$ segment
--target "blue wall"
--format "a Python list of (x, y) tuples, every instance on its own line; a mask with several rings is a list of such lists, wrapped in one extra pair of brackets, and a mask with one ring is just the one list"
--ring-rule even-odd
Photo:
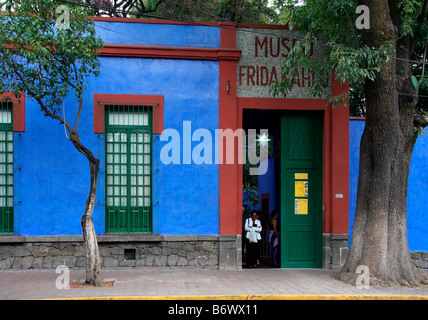
[[(89, 168), (87, 160), (64, 136), (64, 128), (58, 122), (43, 116), (36, 102), (26, 99), (26, 131), (15, 135), (15, 233), (22, 235), (81, 235), (80, 218), (84, 212), (85, 203), (89, 190)], [(183, 121), (191, 121), (192, 129), (204, 128), (209, 130), (213, 136), (219, 125), (218, 112), (219, 62), (207, 61), (165, 60), (130, 58), (101, 57), (100, 77), (90, 79), (84, 98), (85, 106), (78, 130), (82, 141), (102, 161), (98, 182), (97, 205), (94, 212), (95, 229), (98, 234), (104, 234), (104, 187), (104, 136), (93, 133), (93, 93), (124, 94), (164, 95), (164, 129), (171, 128), (182, 132)], [(154, 233), (165, 234), (219, 234), (218, 165), (164, 165), (159, 160), (160, 149), (166, 142), (159, 141), (159, 136), (155, 134), (153, 150), (153, 202)], [(157, 41), (167, 41), (168, 45), (199, 46), (219, 46), (219, 28), (172, 26), (97, 22), (97, 24), (131, 35), (141, 36)], [(127, 41), (121, 34), (105, 31), (100, 32), (106, 43), (144, 44), (130, 37)], [(76, 111), (74, 93), (65, 101), (66, 119), (73, 119)]]
[[(417, 140), (414, 150), (409, 178), (408, 197), (408, 201), (407, 205), (408, 211), (407, 223), (408, 229), (408, 237), (409, 247), (411, 251), (428, 251), (428, 213), (426, 201), (428, 190), (428, 150), (428, 133), (425, 129), (425, 135), (421, 135)], [(349, 204), (350, 222), (349, 231), (352, 236), (352, 229), (355, 212), (358, 179), (359, 165), (359, 145), (365, 122), (360, 120), (350, 120), (350, 200)]]
[(218, 27), (208, 26), (186, 25), (149, 24), (143, 23), (115, 22), (110, 22), (96, 21), (96, 30), (98, 35), (102, 37), (104, 43), (141, 45), (158, 46), (196, 47), (216, 48), (220, 46), (220, 30)]
[(277, 188), (276, 181), (276, 170), (274, 162), (274, 158), (271, 157), (262, 161), (268, 161), (268, 168), (267, 172), (263, 175), (258, 175), (259, 189), (259, 209), (261, 209), (261, 195), (265, 193), (269, 193), (269, 214), (274, 210), (280, 212), (280, 208), (277, 206), (276, 197), (277, 193), (276, 188)]

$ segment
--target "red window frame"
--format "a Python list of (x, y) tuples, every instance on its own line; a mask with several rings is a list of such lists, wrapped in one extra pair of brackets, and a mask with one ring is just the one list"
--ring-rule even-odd
[(101, 134), (105, 133), (104, 113), (105, 113), (104, 107), (100, 107), (100, 102), (111, 102), (117, 104), (129, 105), (132, 104), (142, 104), (153, 105), (152, 115), (153, 117), (153, 134), (162, 134), (164, 127), (164, 95), (139, 95), (117, 94), (94, 94), (94, 102), (93, 106), (94, 118), (94, 133), (99, 133)]
[(10, 92), (8, 92), (1, 95), (0, 96), (0, 101), (9, 101), (14, 104), (13, 105), (13, 124), (14, 132), (25, 132), (25, 93), (21, 93), (21, 96), (18, 98), (15, 97), (14, 93)]

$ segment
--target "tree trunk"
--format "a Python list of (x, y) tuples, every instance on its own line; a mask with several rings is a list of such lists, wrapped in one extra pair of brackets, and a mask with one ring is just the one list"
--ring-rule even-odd
[(81, 219), (81, 223), (84, 242), (86, 254), (85, 253), (86, 261), (86, 283), (97, 286), (97, 287), (101, 286), (100, 265), (100, 259), (98, 246), (93, 219), (93, 212), (96, 201), (97, 179), (99, 168), (99, 159), (95, 158), (90, 150), (83, 146), (80, 142), (79, 136), (75, 130), (70, 133), (70, 139), (78, 150), (88, 158), (90, 170), (90, 189), (85, 208), (85, 212)]
[[(356, 284), (356, 270), (359, 265), (368, 266), (370, 274), (370, 284), (386, 286), (418, 286), (428, 283), (427, 273), (415, 266), (411, 259), (407, 239), (407, 191), (412, 153), (417, 136), (414, 129), (414, 113), (417, 100), (415, 89), (411, 83), (411, 72), (409, 62), (392, 59), (388, 62), (385, 62), (374, 81), (367, 81), (364, 88), (365, 92), (367, 111), (366, 122), (360, 145), (360, 158), (356, 208), (351, 249), (346, 262), (338, 278), (347, 283)], [(389, 40), (396, 42), (397, 55), (406, 53), (408, 59), (409, 49), (401, 50), (404, 39), (397, 40), (397, 29), (388, 11), (388, 5), (381, 1), (373, 1), (370, 8), (372, 13), (372, 28), (364, 36), (364, 42), (371, 47), (377, 47)], [(407, 93), (402, 95), (397, 93)]]
[(357, 276), (356, 269), (359, 265), (365, 265), (369, 267), (371, 285), (394, 286), (418, 286), (428, 283), (427, 273), (415, 266), (411, 259), (407, 239), (407, 195), (408, 179), (413, 148), (416, 141), (416, 135), (413, 131), (413, 114), (406, 116), (402, 113), (399, 123), (391, 118), (385, 120), (382, 126), (374, 121), (368, 114), (360, 146), (360, 169), (357, 194), (357, 206), (355, 216), (351, 249), (346, 262), (339, 276), (339, 280), (355, 285)]
[(99, 169), (99, 159), (93, 159), (96, 161), (89, 161), (91, 180), (90, 192), (86, 202), (85, 210), (85, 214), (82, 216), (81, 223), (86, 253), (86, 283), (97, 286), (101, 286), (100, 267), (100, 259), (98, 245), (92, 216), (96, 201), (97, 176)]

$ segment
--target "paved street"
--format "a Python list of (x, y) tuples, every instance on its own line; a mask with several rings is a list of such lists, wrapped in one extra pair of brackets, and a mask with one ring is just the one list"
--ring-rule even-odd
[[(227, 296), (239, 297), (251, 295), (243, 298), (259, 297), (286, 298), (296, 298), (295, 295), (355, 295), (363, 295), (422, 296), (428, 299), (428, 288), (384, 288), (372, 287), (368, 290), (358, 289), (353, 286), (342, 283), (334, 279), (338, 271), (315, 269), (275, 269), (229, 270), (165, 269), (114, 269), (102, 270), (102, 279), (115, 279), (114, 287), (106, 288), (77, 288), (58, 290), (55, 285), (58, 274), (54, 270), (0, 270), (0, 299), (43, 299), (89, 297), (121, 297), (156, 298), (175, 297), (179, 299), (191, 296), (204, 296), (210, 299)], [(84, 270), (70, 270), (70, 280), (84, 280)]]

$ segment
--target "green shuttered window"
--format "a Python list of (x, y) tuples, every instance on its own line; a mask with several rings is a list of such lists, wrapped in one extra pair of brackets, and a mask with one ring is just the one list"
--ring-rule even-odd
[(13, 108), (13, 102), (0, 102), (0, 235), (13, 235), (14, 231), (14, 170), (14, 141), (12, 112)]
[(118, 105), (104, 103), (105, 108), (105, 139), (106, 197), (106, 234), (152, 234), (152, 114), (152, 107), (144, 105)]

